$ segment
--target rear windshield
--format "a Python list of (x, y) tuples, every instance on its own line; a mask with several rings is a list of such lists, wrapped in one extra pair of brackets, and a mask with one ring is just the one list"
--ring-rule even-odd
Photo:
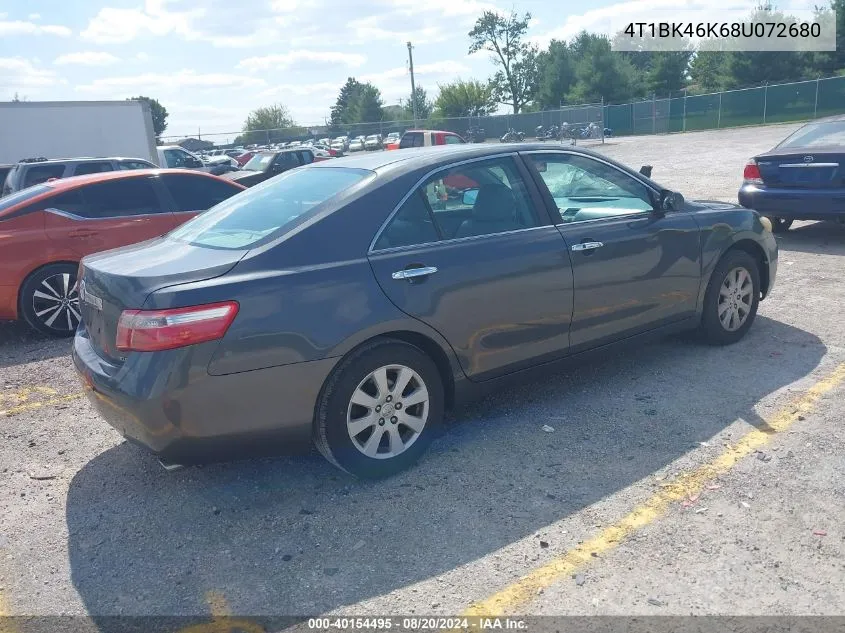
[(832, 121), (807, 124), (788, 137), (777, 146), (777, 148), (794, 148), (818, 146), (845, 146), (845, 121)]
[(46, 192), (50, 191), (52, 187), (43, 184), (33, 186), (0, 198), (0, 218), (7, 211), (18, 204), (34, 198)]
[(275, 154), (269, 153), (264, 153), (260, 154), (256, 154), (241, 168), (245, 170), (256, 171), (265, 171), (268, 165), (274, 158)]
[(240, 249), (251, 248), (263, 239), (293, 226), (299, 218), (315, 207), (354, 185), (373, 173), (365, 170), (338, 168), (308, 168), (288, 172), (230, 198), (171, 232), (167, 237), (197, 245), (230, 249)]

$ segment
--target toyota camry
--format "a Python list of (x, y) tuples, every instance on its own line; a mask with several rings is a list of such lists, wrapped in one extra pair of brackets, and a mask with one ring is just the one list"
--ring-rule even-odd
[(739, 341), (753, 324), (758, 305), (776, 281), (777, 249), (769, 221), (750, 210), (726, 203), (696, 203), (605, 157), (585, 150), (536, 144), (468, 145), (365, 154), (296, 168), (229, 199), (164, 236), (146, 243), (85, 257), (79, 270), (82, 322), (74, 339), (73, 358), (90, 396), (107, 422), (128, 438), (149, 448), (168, 466), (228, 457), (257, 446), (277, 452), (311, 440), (334, 465), (361, 477), (386, 476), (409, 466), (425, 451), (447, 407), (520, 372), (639, 337), (689, 329), (718, 346)]

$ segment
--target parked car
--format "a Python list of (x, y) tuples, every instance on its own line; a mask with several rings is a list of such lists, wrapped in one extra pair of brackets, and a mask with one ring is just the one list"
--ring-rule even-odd
[(386, 147), (391, 144), (397, 144), (397, 149), (399, 143), (401, 139), (401, 134), (397, 132), (391, 132), (384, 138), (383, 145)]
[(323, 155), (324, 154), (329, 156), (334, 157), (342, 155), (343, 153), (333, 148), (328, 145), (320, 143), (315, 143), (312, 147), (315, 153), (315, 156)]
[(82, 158), (49, 160), (45, 158), (25, 159), (12, 166), (6, 176), (2, 189), (2, 195), (5, 196), (49, 180), (105, 172), (155, 168), (153, 164), (143, 159), (115, 157), (117, 158)]
[(236, 171), (240, 169), (240, 166), (236, 160), (230, 157), (223, 155), (208, 157), (205, 161), (206, 166), (209, 167), (208, 172), (214, 175), (221, 175), (232, 171)]
[(742, 206), (756, 210), (770, 219), (775, 232), (786, 232), (795, 220), (832, 220), (845, 223), (845, 117), (839, 116), (806, 124), (790, 135), (771, 150), (749, 160), (744, 169), (743, 183), (737, 196)]
[(330, 145), (331, 143), (331, 139), (327, 137), (325, 137), (318, 140), (318, 143), (324, 145)]
[(375, 134), (366, 137), (364, 141), (364, 148), (367, 150), (375, 150), (383, 148), (381, 135)]
[[(510, 146), (470, 145), (395, 154), (367, 153), (292, 170), (219, 206), (158, 240), (85, 258), (81, 264), (82, 322), (73, 344), (73, 360), (101, 415), (124, 435), (158, 453), (165, 464), (184, 464), (237, 454), (250, 445), (274, 452), (310, 439), (333, 464), (362, 477), (386, 476), (408, 467), (427, 449), (447, 407), (482, 389), (491, 389), (516, 372), (597, 348), (673, 331), (695, 329), (711, 344), (738, 342), (753, 324), (759, 301), (769, 294), (776, 277), (777, 243), (757, 213), (729, 203), (687, 203), (682, 196), (601, 155), (536, 143)], [(458, 174), (466, 189), (448, 194), (442, 181)]]
[(417, 147), (452, 144), (461, 144), (465, 143), (464, 139), (459, 135), (449, 131), (427, 130), (409, 130), (403, 134), (398, 144), (395, 142), (385, 146), (387, 150), (396, 149), (402, 149), (412, 147)]
[(349, 141), (348, 150), (350, 152), (363, 151), (365, 147), (363, 142), (365, 142), (364, 137), (356, 137)]
[(13, 168), (15, 164), (0, 164), (0, 196), (2, 196), (3, 185), (8, 174)]
[(33, 328), (47, 335), (70, 336), (79, 321), (79, 298), (76, 284), (77, 264), (84, 255), (138, 242), (161, 235), (197, 214), (243, 190), (242, 186), (202, 172), (157, 169), (108, 172), (57, 180), (32, 186), (0, 200), (0, 319), (23, 319)]
[(171, 146), (161, 146), (157, 147), (158, 158), (160, 167), (165, 168), (202, 169), (204, 164), (200, 158), (194, 154), (177, 145)]
[(242, 167), (240, 171), (225, 174), (223, 177), (248, 187), (253, 186), (288, 170), (325, 159), (321, 156), (316, 156), (312, 148), (294, 148), (281, 150), (260, 152), (255, 154), (251, 160)]

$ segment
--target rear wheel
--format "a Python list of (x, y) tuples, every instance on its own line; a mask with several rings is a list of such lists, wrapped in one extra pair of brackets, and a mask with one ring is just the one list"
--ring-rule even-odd
[(772, 224), (772, 231), (776, 233), (782, 233), (788, 231), (795, 219), (789, 218), (776, 217), (768, 216)]
[(340, 364), (327, 382), (318, 405), (315, 426), (315, 445), (330, 462), (356, 476), (367, 478), (377, 478), (392, 475), (412, 465), (428, 447), (443, 416), (444, 400), (442, 381), (436, 366), (429, 357), (415, 346), (400, 341), (382, 340), (366, 345), (353, 353)]
[(701, 332), (705, 341), (715, 345), (725, 345), (737, 342), (744, 336), (753, 323), (758, 308), (760, 291), (760, 279), (757, 261), (745, 251), (734, 250), (724, 255), (713, 272), (705, 296), (701, 327)]
[(21, 313), (25, 321), (34, 329), (49, 336), (66, 337), (73, 335), (80, 321), (80, 310), (77, 283), (77, 267), (71, 264), (51, 264), (36, 271), (26, 279), (21, 289), (20, 300)]

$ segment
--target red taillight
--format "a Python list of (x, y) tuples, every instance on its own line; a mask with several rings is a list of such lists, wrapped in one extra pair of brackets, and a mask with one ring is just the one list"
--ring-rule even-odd
[(744, 181), (757, 184), (762, 184), (763, 182), (759, 168), (755, 160), (749, 160), (744, 169), (743, 177)]
[(233, 301), (164, 310), (124, 310), (119, 319), (116, 338), (116, 349), (123, 351), (157, 351), (177, 348), (222, 338), (238, 313), (239, 305)]

